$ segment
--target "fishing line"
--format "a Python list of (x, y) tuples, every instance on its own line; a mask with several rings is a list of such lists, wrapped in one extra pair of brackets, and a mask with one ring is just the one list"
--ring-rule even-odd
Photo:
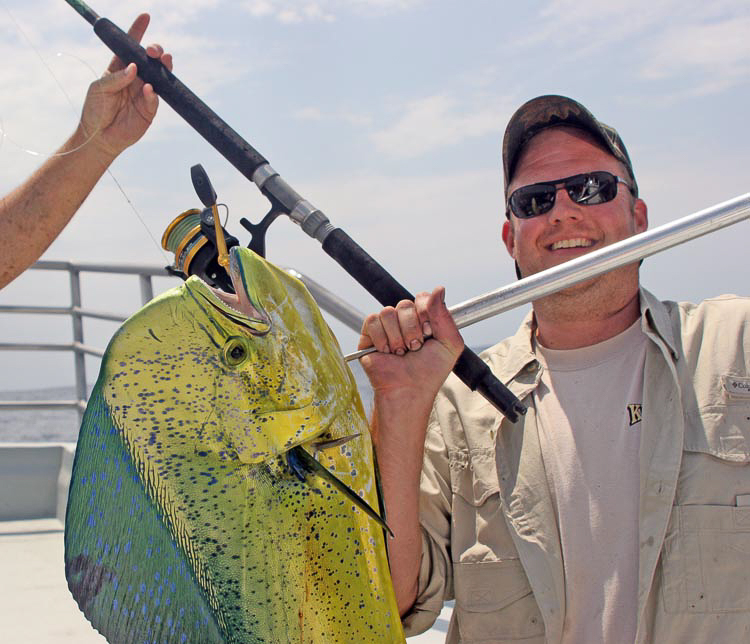
[[(3, 8), (8, 15), (12, 23), (35, 54), (66, 99), (74, 115), (76, 115), (76, 105), (44, 57), (4, 3)], [(84, 129), (84, 133), (88, 138), (83, 143), (75, 148), (65, 152), (42, 152), (30, 149), (8, 136), (7, 132), (0, 118), (0, 138), (9, 142), (22, 151), (32, 156), (51, 158), (69, 155), (83, 148), (98, 134), (99, 130), (94, 131), (90, 136)], [(84, 65), (91, 73), (94, 79), (98, 78), (96, 71), (85, 61), (79, 57), (72, 54), (64, 54), (58, 51), (55, 57), (69, 56)]]
[(218, 207), (222, 207), (225, 209), (226, 213), (224, 221), (221, 225), (225, 228), (228, 222), (229, 214), (229, 208), (227, 204), (223, 203), (217, 203), (217, 209)]
[[(87, 137), (84, 142), (74, 148), (65, 152), (42, 152), (25, 147), (24, 144), (20, 143), (9, 136), (1, 117), (0, 119), (0, 142), (7, 140), (11, 144), (23, 152), (30, 155), (45, 158), (49, 158), (60, 157), (72, 154), (80, 150), (88, 144), (98, 134), (100, 130), (96, 130), (89, 136), (84, 128), (84, 133)], [(53, 76), (54, 80), (65, 96), (73, 110), (75, 110), (75, 104), (64, 89), (44, 59), (40, 55), (40, 59), (49, 73)], [(97, 77), (96, 73), (86, 61), (74, 55), (61, 52), (57, 52), (56, 57), (61, 57), (66, 55), (77, 60), (88, 68), (96, 79)]]
[[(1, 3), (10, 20), (40, 61), (66, 99), (72, 111), (76, 113), (77, 107), (59, 79), (45, 59), (15, 18), (4, 2)], [(90, 136), (84, 129), (79, 117), (79, 123), (84, 131), (84, 135), (88, 137), (82, 144), (66, 152), (44, 153), (29, 149), (18, 143), (9, 137), (0, 117), (0, 146), (5, 139), (28, 155), (47, 158), (62, 157), (78, 151), (90, 143), (100, 130), (96, 129)], [(147, 224), (129, 197), (120, 183), (109, 168), (106, 171), (141, 224), (145, 229), (152, 242), (166, 262), (170, 261)], [(58, 52), (55, 56), (60, 57), (66, 55), (77, 60), (89, 69), (94, 79), (98, 79), (99, 75), (87, 62), (75, 55)]]

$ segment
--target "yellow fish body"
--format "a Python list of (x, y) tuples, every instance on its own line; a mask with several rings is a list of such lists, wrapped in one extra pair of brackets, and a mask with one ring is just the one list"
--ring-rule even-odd
[(65, 539), (66, 574), (71, 591), (89, 620), (111, 642), (404, 642), (391, 583), (382, 528), (325, 477), (313, 470), (301, 476), (289, 467), (289, 453), (309, 455), (374, 509), (379, 503), (369, 430), (352, 374), (311, 296), (300, 282), (246, 249), (234, 248), (230, 269), (237, 296), (217, 292), (195, 277), (159, 297), (130, 318), (111, 340), (81, 428), (69, 497)]

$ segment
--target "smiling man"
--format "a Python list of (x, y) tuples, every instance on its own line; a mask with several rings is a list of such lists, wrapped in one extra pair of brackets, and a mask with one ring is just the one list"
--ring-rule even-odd
[[(362, 360), (376, 395), (371, 429), (383, 480), (388, 520), (396, 535), (389, 547), (392, 574), (407, 635), (429, 628), (447, 598), (457, 600), (447, 642), (513, 642), (568, 644), (744, 641), (750, 631), (750, 370), (749, 300), (726, 295), (696, 305), (660, 301), (640, 286), (637, 262), (538, 300), (517, 333), (482, 354), (497, 376), (528, 406), (528, 414), (513, 425), (449, 373), (464, 344), (444, 304), (442, 288), (367, 317), (359, 346), (379, 349)], [(625, 146), (616, 131), (598, 121), (585, 107), (566, 97), (544, 95), (526, 103), (510, 119), (503, 145), (507, 216), (501, 236), (522, 277), (646, 230), (647, 214)]]

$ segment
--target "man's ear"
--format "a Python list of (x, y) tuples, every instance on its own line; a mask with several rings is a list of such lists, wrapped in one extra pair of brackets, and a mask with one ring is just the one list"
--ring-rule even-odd
[(507, 250), (511, 257), (515, 258), (515, 238), (514, 234), (513, 227), (510, 221), (506, 219), (502, 227), (502, 238)]
[(638, 198), (635, 201), (633, 209), (635, 228), (636, 233), (644, 232), (648, 227), (648, 209), (646, 203), (642, 199)]

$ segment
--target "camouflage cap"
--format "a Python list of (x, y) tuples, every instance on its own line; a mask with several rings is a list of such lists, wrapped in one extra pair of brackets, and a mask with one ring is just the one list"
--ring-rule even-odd
[(511, 118), (505, 132), (502, 151), (505, 193), (512, 177), (520, 152), (525, 144), (542, 129), (558, 125), (568, 125), (580, 128), (593, 134), (615, 158), (624, 164), (633, 183), (633, 195), (638, 196), (638, 189), (629, 155), (622, 140), (615, 129), (599, 121), (581, 104), (570, 98), (557, 95), (544, 95), (533, 99), (522, 105)]

